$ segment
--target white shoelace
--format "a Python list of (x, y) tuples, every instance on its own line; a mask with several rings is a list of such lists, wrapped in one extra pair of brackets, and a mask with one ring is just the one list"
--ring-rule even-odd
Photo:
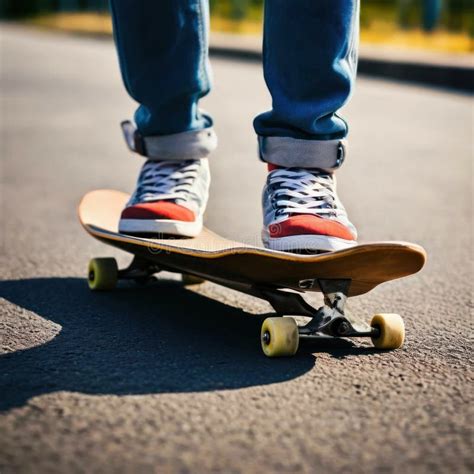
[(338, 208), (338, 202), (335, 194), (333, 176), (318, 170), (297, 169), (287, 170), (275, 170), (269, 175), (268, 182), (271, 191), (273, 203), (276, 210), (276, 216), (292, 214), (302, 214), (323, 215), (326, 217), (336, 217), (341, 214), (346, 213), (344, 209)]
[(152, 161), (148, 160), (142, 168), (140, 175), (137, 188), (133, 197), (133, 202), (145, 202), (150, 201), (179, 199), (188, 200), (189, 195), (192, 186), (197, 176), (199, 165), (197, 161)]

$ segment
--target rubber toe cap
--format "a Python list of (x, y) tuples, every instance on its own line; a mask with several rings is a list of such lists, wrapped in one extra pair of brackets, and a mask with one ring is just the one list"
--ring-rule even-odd
[(340, 238), (347, 240), (355, 240), (355, 237), (348, 227), (337, 221), (329, 219), (325, 219), (318, 216), (301, 214), (292, 216), (282, 222), (269, 225), (269, 233), (272, 238), (277, 238), (300, 235), (321, 235)]
[(128, 207), (123, 210), (121, 215), (121, 219), (165, 219), (189, 222), (195, 221), (195, 216), (193, 212), (185, 207), (168, 201), (156, 201), (158, 202), (139, 203)]

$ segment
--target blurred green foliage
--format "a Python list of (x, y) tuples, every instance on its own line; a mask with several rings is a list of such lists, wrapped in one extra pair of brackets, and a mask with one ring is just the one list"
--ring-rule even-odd
[[(453, 31), (467, 31), (474, 36), (474, 0), (362, 0), (361, 17), (361, 27), (370, 27), (371, 22), (382, 20), (398, 24), (402, 28), (408, 29), (422, 27), (428, 31), (441, 27)], [(16, 18), (36, 15), (48, 12), (81, 11), (106, 11), (108, 7), (108, 0), (0, 0), (0, 18)], [(260, 20), (262, 16), (262, 10), (263, 0), (210, 0), (211, 11), (218, 16), (235, 20)]]

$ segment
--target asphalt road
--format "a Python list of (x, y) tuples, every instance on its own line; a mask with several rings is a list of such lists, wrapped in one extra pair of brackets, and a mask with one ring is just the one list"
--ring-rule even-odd
[[(369, 344), (329, 343), (317, 345), (291, 359), (268, 360), (260, 353), (258, 331), (267, 304), (208, 283), (193, 289), (183, 289), (173, 275), (166, 275), (152, 288), (126, 286), (107, 294), (90, 294), (84, 278), (89, 257), (117, 255), (123, 264), (129, 258), (91, 239), (79, 226), (74, 210), (82, 194), (92, 189), (106, 186), (131, 191), (142, 159), (126, 152), (118, 127), (119, 120), (129, 117), (134, 107), (122, 88), (112, 43), (54, 35), (2, 26), (1, 114), (2, 202), (0, 361), (0, 472), (88, 472), (228, 472), (357, 472), (473, 472), (472, 354), (469, 338), (472, 327), (472, 101), (466, 95), (361, 78), (354, 98), (344, 113), (351, 123), (350, 157), (339, 175), (339, 190), (363, 240), (392, 239), (414, 241), (426, 247), (430, 260), (421, 274), (386, 285), (352, 301), (352, 314), (367, 321), (375, 311), (400, 312), (406, 320), (407, 340), (404, 349), (388, 353), (374, 353)], [(270, 104), (257, 64), (215, 59), (215, 89), (203, 106), (214, 114), (221, 147), (212, 159), (213, 187), (207, 218), (208, 226), (234, 239), (257, 242), (260, 228), (260, 193), (266, 169), (256, 161), (256, 143), (251, 124), (252, 117)]]

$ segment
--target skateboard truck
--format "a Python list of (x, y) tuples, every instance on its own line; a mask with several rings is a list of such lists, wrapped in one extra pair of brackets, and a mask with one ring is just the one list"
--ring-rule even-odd
[(123, 269), (119, 269), (117, 272), (118, 279), (128, 280), (132, 280), (139, 284), (145, 284), (156, 279), (152, 276), (161, 270), (160, 266), (150, 264), (147, 260), (135, 255), (129, 266)]
[(132, 280), (139, 284), (145, 284), (154, 280), (153, 275), (161, 270), (158, 265), (152, 264), (138, 255), (134, 257), (129, 266), (123, 269), (118, 269), (117, 263), (114, 258), (97, 258), (93, 259), (89, 262), (88, 273), (88, 283), (91, 290), (109, 290), (115, 288), (118, 280)]
[[(312, 280), (302, 280), (305, 289), (319, 287), (324, 296), (324, 305), (317, 309), (308, 304), (300, 294), (271, 288), (256, 289), (254, 295), (267, 300), (275, 310), (277, 316), (303, 316), (311, 318), (309, 322), (302, 326), (295, 326), (297, 332), (296, 339), (303, 340), (313, 340), (325, 336), (336, 337), (369, 337), (376, 340), (381, 334), (380, 328), (375, 325), (366, 331), (358, 331), (345, 314), (345, 307), (348, 297), (351, 283), (350, 279), (316, 279)], [(272, 345), (272, 333), (280, 329), (268, 327), (263, 323), (261, 336), (263, 349)], [(287, 337), (291, 334), (289, 330), (290, 323), (285, 323), (286, 329), (281, 330)], [(283, 324), (284, 318), (268, 318), (279, 322), (276, 324)]]
[(306, 325), (299, 328), (299, 332), (300, 336), (314, 337), (319, 333), (335, 337), (378, 337), (380, 332), (378, 328), (374, 327), (369, 331), (359, 331), (355, 329), (351, 322), (345, 315), (345, 308), (351, 283), (350, 279), (334, 280), (327, 280), (322, 279), (316, 281), (324, 296), (324, 305), (317, 309), (311, 319)]

